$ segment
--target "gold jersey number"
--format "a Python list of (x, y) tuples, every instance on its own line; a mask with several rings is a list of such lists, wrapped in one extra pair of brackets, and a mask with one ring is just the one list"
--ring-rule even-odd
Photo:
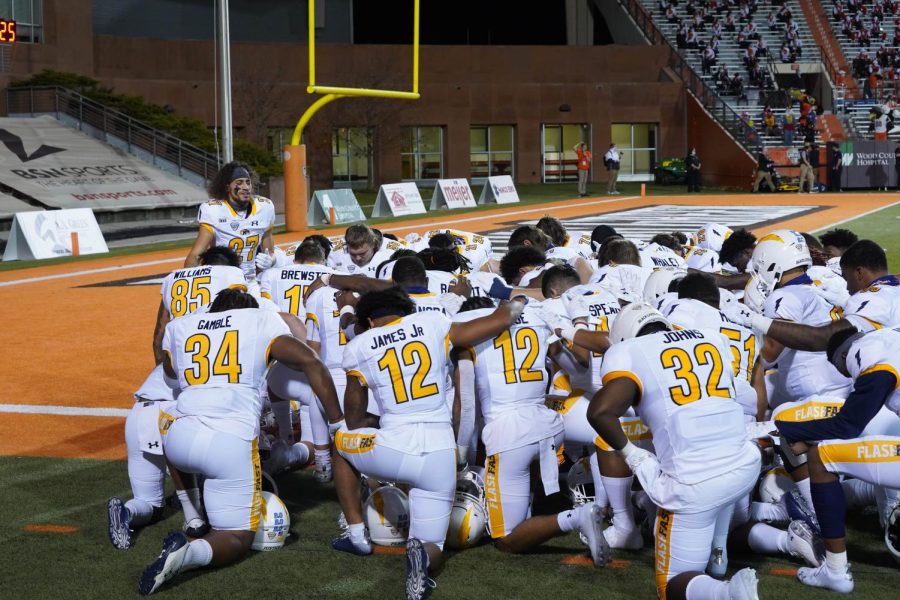
[(701, 383), (697, 374), (698, 366), (711, 366), (708, 379), (705, 385), (706, 395), (710, 397), (721, 397), (728, 398), (732, 397), (730, 388), (721, 386), (721, 381), (724, 369), (720, 354), (715, 346), (707, 342), (699, 344), (693, 348), (693, 356), (682, 348), (674, 347), (664, 350), (660, 356), (662, 366), (667, 369), (673, 369), (675, 376), (679, 381), (678, 385), (668, 388), (673, 402), (682, 405), (697, 401), (702, 398)]
[[(407, 403), (410, 399), (415, 400), (438, 394), (438, 385), (434, 383), (423, 385), (425, 379), (431, 369), (432, 361), (427, 345), (420, 341), (413, 341), (406, 344), (399, 353), (399, 358), (396, 348), (388, 348), (384, 355), (377, 363), (379, 368), (387, 371), (392, 381), (394, 395), (397, 404)], [(401, 364), (401, 360), (403, 366), (418, 366), (409, 382), (409, 387), (404, 379)]]
[(184, 351), (191, 356), (192, 366), (184, 371), (185, 379), (189, 385), (202, 385), (208, 383), (211, 376), (226, 376), (228, 384), (237, 384), (242, 371), (238, 356), (238, 330), (230, 330), (225, 332), (221, 343), (211, 365), (209, 357), (211, 349), (211, 342), (208, 335), (199, 333), (188, 337), (185, 342)]
[(208, 287), (211, 283), (211, 276), (200, 276), (189, 279), (175, 279), (171, 288), (171, 299), (169, 310), (173, 317), (180, 317), (193, 312), (212, 301)]
[[(506, 383), (511, 385), (520, 382), (541, 381), (544, 377), (544, 372), (533, 368), (539, 353), (539, 337), (533, 328), (524, 327), (516, 330), (513, 336), (508, 329), (494, 339), (493, 348), (501, 350), (503, 361), (503, 366)], [(520, 365), (516, 362), (514, 348), (527, 351)]]

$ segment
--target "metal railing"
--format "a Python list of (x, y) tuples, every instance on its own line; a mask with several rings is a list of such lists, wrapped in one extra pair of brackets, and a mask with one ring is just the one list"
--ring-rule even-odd
[(62, 121), (64, 116), (75, 121), (79, 130), (84, 131), (87, 126), (119, 140), (127, 152), (140, 156), (140, 150), (173, 166), (181, 177), (184, 170), (209, 182), (220, 166), (217, 156), (185, 142), (176, 137), (93, 100), (68, 88), (52, 86), (10, 88), (6, 90), (7, 114), (27, 114), (32, 116), (49, 114)]
[(748, 153), (754, 154), (760, 150), (760, 137), (757, 131), (749, 127), (737, 112), (720, 96), (718, 92), (700, 77), (696, 71), (678, 51), (671, 42), (657, 26), (652, 17), (638, 0), (618, 0), (620, 2), (651, 44), (668, 46), (670, 52), (667, 66), (681, 78), (687, 89)]

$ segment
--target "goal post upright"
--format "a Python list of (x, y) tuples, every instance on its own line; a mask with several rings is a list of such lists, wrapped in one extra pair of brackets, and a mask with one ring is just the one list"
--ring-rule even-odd
[(307, 230), (307, 206), (309, 194), (309, 186), (307, 172), (306, 146), (302, 142), (303, 130), (317, 111), (337, 99), (349, 97), (371, 97), (410, 100), (419, 100), (419, 62), (420, 0), (413, 0), (413, 58), (412, 91), (387, 90), (316, 85), (315, 0), (308, 0), (308, 52), (309, 72), (307, 94), (322, 94), (319, 98), (309, 106), (297, 122), (292, 135), (290, 144), (283, 147), (284, 169), (285, 213), (287, 231), (292, 232)]

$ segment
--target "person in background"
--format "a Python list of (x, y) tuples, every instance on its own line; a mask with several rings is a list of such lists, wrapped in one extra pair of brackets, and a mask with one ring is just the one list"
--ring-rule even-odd
[(578, 185), (578, 193), (579, 197), (586, 197), (587, 193), (586, 189), (589, 176), (592, 159), (592, 155), (588, 148), (586, 143), (582, 142), (573, 147), (577, 157)]
[(802, 193), (804, 190), (804, 185), (809, 182), (809, 190), (811, 193), (813, 180), (811, 174), (812, 167), (810, 163), (811, 143), (806, 142), (799, 155), (799, 165), (800, 171), (798, 187), (798, 193)]
[(753, 194), (758, 192), (760, 183), (763, 181), (767, 182), (769, 192), (775, 192), (776, 188), (772, 178), (772, 174), (774, 170), (774, 163), (764, 152), (760, 152), (757, 157), (758, 163), (756, 178), (753, 184), (752, 190)]
[(795, 125), (795, 119), (793, 110), (790, 106), (783, 115), (782, 124), (783, 140), (785, 145), (792, 146), (793, 144)]
[(616, 184), (620, 167), (620, 163), (621, 157), (614, 143), (610, 145), (604, 157), (604, 164), (609, 172), (609, 176), (607, 188), (607, 194), (612, 195), (617, 195), (621, 192), (616, 191)]
[(685, 164), (687, 184), (687, 192), (699, 192), (701, 163), (696, 151), (696, 148), (692, 148), (685, 159)]
[(895, 150), (895, 167), (896, 181), (897, 189), (900, 190), (900, 144), (899, 142)]
[(832, 141), (827, 144), (831, 151), (828, 154), (828, 190), (834, 192), (841, 192), (841, 182), (842, 164), (843, 156), (840, 150), (840, 145), (836, 142)]

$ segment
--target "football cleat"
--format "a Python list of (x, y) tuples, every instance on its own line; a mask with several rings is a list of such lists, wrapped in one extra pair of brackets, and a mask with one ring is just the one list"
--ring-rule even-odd
[(149, 566), (145, 570), (139, 582), (139, 593), (145, 596), (154, 592), (164, 583), (170, 580), (179, 573), (186, 557), (189, 544), (187, 537), (181, 532), (172, 532), (164, 540), (162, 550), (158, 558)]
[(428, 577), (428, 555), (421, 541), (415, 538), (411, 538), (407, 541), (406, 552), (406, 577), (405, 588), (407, 600), (420, 600), (425, 598), (436, 585), (435, 581)]
[(827, 565), (823, 562), (819, 567), (815, 568), (804, 567), (797, 570), (797, 579), (807, 586), (824, 588), (841, 593), (851, 593), (854, 588), (854, 582), (849, 563), (844, 567), (843, 572), (836, 573), (828, 569)]
[(194, 518), (183, 525), (183, 533), (189, 538), (194, 539), (198, 539), (203, 537), (210, 532), (211, 528), (207, 522), (200, 518)]
[(134, 532), (131, 528), (132, 515), (120, 498), (114, 496), (109, 499), (107, 504), (108, 514), (108, 532), (109, 538), (113, 546), (120, 550), (128, 550), (133, 546), (134, 538)]
[(822, 540), (814, 534), (812, 530), (804, 521), (797, 520), (790, 523), (787, 530), (788, 535), (789, 551), (792, 556), (803, 559), (809, 566), (818, 567), (821, 563), (824, 556), (824, 546)]
[(643, 538), (639, 528), (633, 528), (629, 533), (624, 533), (618, 530), (614, 525), (603, 530), (603, 534), (610, 548), (614, 548), (628, 550), (640, 550), (643, 546)]
[(728, 560), (726, 548), (720, 547), (714, 547), (711, 552), (706, 569), (707, 574), (716, 578), (723, 578), (727, 572)]
[(900, 562), (900, 503), (896, 503), (891, 510), (887, 519), (884, 538), (887, 548), (894, 558)]
[(596, 567), (605, 567), (611, 557), (611, 550), (603, 531), (603, 522), (601, 508), (594, 503), (580, 507), (580, 518), (579, 529), (586, 537), (593, 561)]
[(353, 541), (348, 530), (346, 533), (332, 540), (332, 547), (336, 550), (360, 556), (365, 556), (369, 555), (373, 552), (371, 543), (365, 539), (360, 542)]
[(758, 581), (755, 570), (751, 568), (744, 568), (735, 573), (728, 583), (728, 592), (730, 600), (759, 600), (758, 591)]
[(800, 492), (796, 490), (792, 490), (784, 495), (785, 506), (789, 515), (792, 520), (799, 520), (805, 522), (817, 536), (820, 535), (820, 528), (818, 520), (814, 510), (809, 507)]

